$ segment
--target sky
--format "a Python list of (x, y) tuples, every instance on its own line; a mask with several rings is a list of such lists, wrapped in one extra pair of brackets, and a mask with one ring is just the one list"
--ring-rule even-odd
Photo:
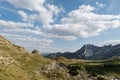
[(42, 53), (60, 52), (64, 52), (68, 51), (73, 52), (79, 49), (85, 44), (94, 44), (100, 46), (112, 44), (113, 45), (120, 44), (120, 10), (119, 6), (120, 0), (0, 0), (0, 35), (2, 35), (6, 38), (12, 42), (16, 44), (24, 47), (30, 51), (34, 50), (32, 49), (37, 49)]

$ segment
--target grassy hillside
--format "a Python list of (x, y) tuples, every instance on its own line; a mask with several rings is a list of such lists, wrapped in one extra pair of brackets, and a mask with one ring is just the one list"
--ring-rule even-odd
[[(42, 78), (38, 71), (39, 71), (39, 68), (49, 63), (51, 61), (47, 59), (46, 59), (41, 56), (36, 54), (34, 55), (32, 55), (28, 53), (21, 54), (17, 54), (13, 53), (15, 54), (12, 58), (12, 56), (7, 57), (9, 56), (6, 57), (5, 55), (5, 57), (1, 56), (0, 59), (0, 80), (18, 80), (16, 79), (21, 80), (42, 80)], [(2, 54), (4, 54), (3, 52)]]
[(5, 37), (0, 36), (0, 80), (40, 80), (45, 79), (39, 74), (38, 70), (39, 71), (38, 69), (42, 66), (44, 66), (44, 65), (49, 63), (51, 61), (47, 59), (46, 59), (38, 54), (31, 54), (26, 50), (22, 47), (12, 44), (11, 42), (4, 38)]
[(73, 76), (71, 72), (72, 70), (67, 66), (63, 66), (62, 64), (64, 63), (60, 63), (57, 61), (48, 59), (43, 57), (39, 54), (37, 54), (38, 52), (34, 54), (35, 53), (30, 53), (22, 47), (16, 45), (12, 43), (6, 39), (4, 37), (0, 36), (0, 80), (75, 80), (79, 79), (83, 80), (87, 78), (86, 73), (82, 70), (78, 70), (80, 71), (79, 75), (77, 75)]
[(29, 52), (22, 47), (16, 45), (5, 39), (4, 37), (0, 36), (0, 80), (89, 80), (110, 80), (107, 78), (111, 77), (119, 80), (120, 72), (120, 59), (119, 57), (115, 57), (110, 59), (104, 60), (89, 60), (71, 59), (67, 59), (63, 57), (59, 57), (52, 60), (43, 57), (39, 54), (37, 54), (38, 52), (34, 54), (29, 53)]

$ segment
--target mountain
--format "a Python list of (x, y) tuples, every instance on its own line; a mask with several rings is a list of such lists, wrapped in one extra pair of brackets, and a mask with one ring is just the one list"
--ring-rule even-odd
[(75, 57), (82, 59), (80, 58), (84, 59), (88, 59), (86, 58), (90, 59), (88, 58), (90, 57), (96, 53), (96, 52), (101, 48), (90, 44), (87, 44), (85, 45), (80, 49), (73, 53), (77, 56)]
[(72, 53), (68, 52), (62, 53), (59, 52), (59, 53), (50, 54), (45, 57), (52, 58), (58, 57), (62, 56), (68, 58), (84, 59), (106, 59), (116, 56), (120, 56), (120, 44), (114, 46), (110, 45), (108, 45), (100, 47), (90, 44), (85, 44), (87, 45), (83, 45), (83, 47), (78, 50), (77, 51)]

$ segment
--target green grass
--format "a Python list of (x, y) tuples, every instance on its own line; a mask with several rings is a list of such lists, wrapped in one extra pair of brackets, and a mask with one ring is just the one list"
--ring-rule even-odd
[(8, 41), (4, 38), (0, 36), (0, 42), (1, 40), (0, 47), (0, 58), (1, 56), (0, 61), (0, 80), (46, 80), (46, 78), (45, 78), (41, 75), (40, 74), (39, 69), (49, 63), (51, 61), (48, 59), (46, 59), (38, 54), (31, 54), (24, 49), (24, 48), (13, 44), (9, 41)]
[(120, 59), (118, 58), (111, 58), (113, 59), (101, 60), (83, 60), (73, 59), (69, 60), (63, 59), (65, 60), (60, 60), (58, 61), (63, 62), (68, 65), (69, 65), (84, 66), (88, 74), (94, 73), (98, 75), (118, 75), (119, 77), (120, 73)]
[[(2, 64), (0, 64), (0, 80), (46, 80), (43, 76), (39, 74), (39, 72), (40, 74), (39, 69), (50, 62), (50, 60), (48, 59), (46, 59), (39, 55), (35, 54), (23, 53), (25, 54), (19, 54), (14, 52), (14, 53), (9, 54), (8, 56), (3, 56), (4, 58), (8, 58), (9, 55), (10, 59), (6, 60), (8, 59), (1, 59), (0, 62), (4, 63)], [(3, 54), (3, 53), (0, 55), (4, 55), (6, 54), (6, 55), (10, 52)], [(16, 62), (12, 63), (9, 62), (11, 61), (15, 61)], [(10, 64), (6, 64), (6, 63), (11, 63)]]

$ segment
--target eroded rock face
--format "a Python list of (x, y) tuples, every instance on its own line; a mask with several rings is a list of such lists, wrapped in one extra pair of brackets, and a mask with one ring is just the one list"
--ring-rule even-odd
[[(100, 48), (91, 44), (87, 44), (85, 45), (80, 49), (74, 53), (76, 56), (76, 57), (81, 59), (81, 58), (86, 59), (87, 59), (95, 54)], [(79, 57), (77, 57), (77, 56), (78, 56)]]

